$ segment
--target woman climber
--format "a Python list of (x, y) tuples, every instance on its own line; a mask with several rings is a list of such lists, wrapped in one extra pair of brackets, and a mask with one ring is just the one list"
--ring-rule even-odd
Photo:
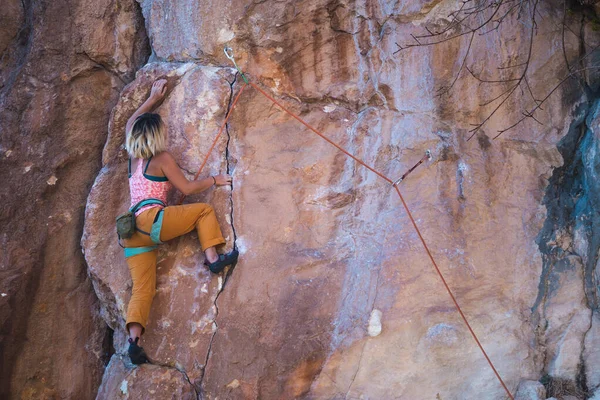
[(209, 204), (198, 203), (175, 206), (166, 206), (167, 195), (172, 186), (186, 195), (200, 193), (214, 186), (222, 186), (231, 184), (232, 178), (227, 175), (218, 175), (194, 181), (188, 181), (170, 153), (166, 151), (167, 143), (166, 130), (159, 115), (151, 112), (162, 100), (166, 92), (166, 80), (162, 79), (154, 82), (149, 97), (129, 119), (126, 126), (126, 146), (129, 156), (129, 181), (132, 211), (135, 215), (135, 233), (128, 239), (123, 240), (126, 259), (133, 280), (132, 296), (128, 305), (126, 327), (129, 333), (129, 353), (132, 363), (137, 364), (148, 362), (148, 358), (138, 342), (145, 329), (156, 286), (156, 261), (157, 255), (156, 244), (167, 241), (196, 229), (202, 249), (206, 257), (205, 263), (213, 273), (220, 273), (226, 266), (236, 263), (239, 254), (236, 249), (227, 254), (218, 254), (214, 247), (225, 243), (213, 209)]

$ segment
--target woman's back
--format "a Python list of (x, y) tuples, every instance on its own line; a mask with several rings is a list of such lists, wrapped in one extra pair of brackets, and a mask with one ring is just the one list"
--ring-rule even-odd
[[(168, 193), (172, 187), (166, 176), (152, 175), (153, 170), (151, 169), (153, 157), (151, 157), (147, 160), (141, 159), (130, 160), (129, 167), (129, 180), (131, 203), (131, 207), (143, 200), (151, 198), (160, 200), (167, 204)], [(137, 211), (136, 215), (150, 208), (161, 206), (156, 204), (146, 206)], [(155, 173), (160, 173), (154, 168)]]

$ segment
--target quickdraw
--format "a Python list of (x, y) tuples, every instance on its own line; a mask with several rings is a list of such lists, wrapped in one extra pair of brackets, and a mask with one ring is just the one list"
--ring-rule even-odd
[(391, 186), (395, 186), (402, 182), (405, 178), (419, 166), (426, 160), (431, 160), (432, 158), (431, 153), (430, 149), (426, 150), (425, 154), (417, 164), (416, 164), (411, 168), (397, 180)]

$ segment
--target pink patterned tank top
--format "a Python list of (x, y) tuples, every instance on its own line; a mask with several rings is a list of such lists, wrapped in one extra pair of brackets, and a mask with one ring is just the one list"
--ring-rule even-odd
[[(162, 200), (167, 205), (167, 196), (172, 186), (167, 177), (160, 177), (148, 175), (145, 173), (152, 158), (150, 157), (142, 173), (143, 159), (139, 159), (138, 165), (134, 174), (131, 174), (131, 158), (129, 161), (129, 180), (131, 203), (131, 207), (143, 200), (151, 198)], [(146, 210), (156, 207), (164, 208), (158, 204), (152, 204), (143, 207), (134, 214), (137, 216)]]

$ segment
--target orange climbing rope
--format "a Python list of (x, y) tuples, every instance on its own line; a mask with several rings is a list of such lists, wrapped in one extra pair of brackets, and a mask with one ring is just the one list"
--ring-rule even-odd
[(431, 253), (409, 209), (397, 185), (394, 186), (394, 187), (416, 231), (430, 259), (443, 283), (454, 304), (473, 337), (484, 356), (501, 384), (511, 400), (514, 400), (514, 398), (497, 371), (494, 365), (487, 354), (460, 307)]
[[(502, 386), (511, 400), (515, 400), (513, 396), (496, 369), (493, 363), (487, 354), (463, 312), (446, 281), (422, 235), (398, 187), (398, 183), (402, 180), (402, 178), (395, 182), (394, 181), (350, 153), (289, 110), (255, 84), (248, 81), (235, 62), (232, 55), (231, 56), (225, 51), (228, 58), (233, 61), (235, 65), (245, 82), (232, 104), (220, 129), (195, 178), (197, 178), (205, 165), (209, 156), (229, 119), (236, 104), (246, 86), (250, 85), (269, 100), (309, 129), (335, 147), (346, 155), (354, 160), (392, 185), (399, 197), (406, 212), (426, 251), (428, 256), (460, 315), (484, 356)], [(424, 160), (423, 158), (418, 165)], [(406, 173), (403, 178), (407, 175)]]

